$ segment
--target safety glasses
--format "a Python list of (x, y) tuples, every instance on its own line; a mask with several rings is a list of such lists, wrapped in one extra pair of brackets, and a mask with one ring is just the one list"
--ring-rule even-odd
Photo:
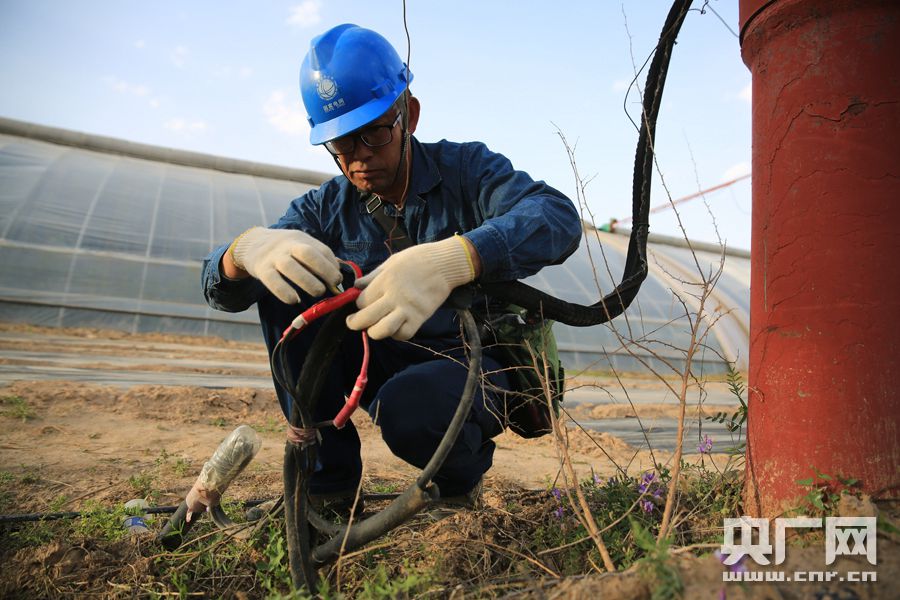
[(402, 115), (399, 111), (391, 125), (378, 125), (366, 127), (356, 132), (329, 141), (324, 144), (327, 150), (334, 155), (343, 155), (352, 153), (356, 147), (356, 140), (358, 139), (364, 144), (369, 147), (378, 147), (387, 145), (393, 140), (393, 130), (400, 121)]

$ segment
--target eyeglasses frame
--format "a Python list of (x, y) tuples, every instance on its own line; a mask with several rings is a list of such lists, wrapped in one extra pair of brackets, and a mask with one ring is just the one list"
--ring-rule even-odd
[[(364, 145), (370, 148), (376, 148), (385, 146), (389, 144), (393, 141), (393, 129), (400, 123), (402, 116), (402, 111), (398, 111), (397, 115), (391, 125), (375, 125), (363, 127), (356, 131), (324, 143), (325, 149), (334, 156), (345, 156), (353, 153), (356, 149), (357, 140), (361, 141)], [(389, 130), (390, 137), (386, 142), (379, 144), (372, 144), (366, 141), (363, 137), (367, 130), (379, 129), (384, 128)], [(342, 152), (338, 152), (332, 149), (333, 143), (342, 139), (348, 139), (352, 140), (353, 144), (349, 150)]]

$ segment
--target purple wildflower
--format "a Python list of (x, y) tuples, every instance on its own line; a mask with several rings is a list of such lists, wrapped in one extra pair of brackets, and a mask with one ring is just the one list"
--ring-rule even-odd
[(554, 510), (552, 514), (558, 519), (562, 518), (564, 513), (564, 509), (561, 505)]
[(641, 502), (641, 506), (644, 511), (648, 513), (652, 512), (654, 510), (655, 506), (652, 501), (648, 500), (642, 500)]
[(641, 482), (638, 486), (637, 491), (642, 494), (644, 494), (650, 488), (650, 484), (654, 481), (655, 473), (651, 472), (647, 472), (642, 477)]
[(713, 446), (713, 442), (709, 435), (705, 434), (703, 439), (697, 448), (698, 452), (702, 454), (707, 454), (711, 452)]
[(554, 487), (551, 491), (551, 493), (558, 502), (561, 498), (562, 494), (560, 490), (558, 488)]
[(601, 482), (599, 475), (598, 476), (595, 472), (592, 477), (594, 485), (599, 486)]
[[(745, 563), (745, 559), (747, 558), (747, 555), (743, 555), (738, 561), (731, 565), (727, 565), (728, 571), (732, 573), (742, 573), (747, 571), (747, 567)], [(724, 566), (724, 562), (728, 557), (719, 550), (715, 550), (714, 555)]]

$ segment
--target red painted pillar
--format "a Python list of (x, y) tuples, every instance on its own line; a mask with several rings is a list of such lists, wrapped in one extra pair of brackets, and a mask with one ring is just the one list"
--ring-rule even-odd
[(752, 228), (751, 321), (749, 369), (748, 467), (745, 500), (748, 513), (773, 516), (805, 492), (795, 481), (814, 475), (813, 471), (859, 478), (867, 492), (897, 497), (900, 476), (900, 230), (900, 2), (892, 0), (740, 0), (742, 57), (753, 75)]

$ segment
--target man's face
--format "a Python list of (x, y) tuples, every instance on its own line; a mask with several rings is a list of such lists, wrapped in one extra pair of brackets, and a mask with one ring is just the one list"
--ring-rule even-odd
[[(375, 121), (358, 131), (346, 137), (355, 138), (355, 147), (350, 153), (337, 155), (341, 168), (352, 184), (362, 191), (386, 196), (393, 190), (400, 160), (402, 137), (401, 125), (397, 120), (398, 113), (392, 109)], [(361, 141), (360, 134), (364, 136), (378, 127), (390, 127), (391, 141), (384, 146), (370, 147)], [(388, 130), (382, 130), (381, 136)]]
[[(343, 172), (353, 185), (364, 192), (377, 194), (392, 202), (401, 202), (406, 186), (407, 170), (400, 167), (403, 130), (397, 119), (399, 111), (394, 107), (370, 124), (347, 137), (355, 137), (355, 148), (347, 154), (338, 154), (337, 158)], [(374, 126), (390, 127), (391, 141), (386, 145), (375, 147), (369, 147), (358, 138)], [(420, 106), (417, 98), (409, 97), (408, 133), (415, 133), (419, 116)]]

